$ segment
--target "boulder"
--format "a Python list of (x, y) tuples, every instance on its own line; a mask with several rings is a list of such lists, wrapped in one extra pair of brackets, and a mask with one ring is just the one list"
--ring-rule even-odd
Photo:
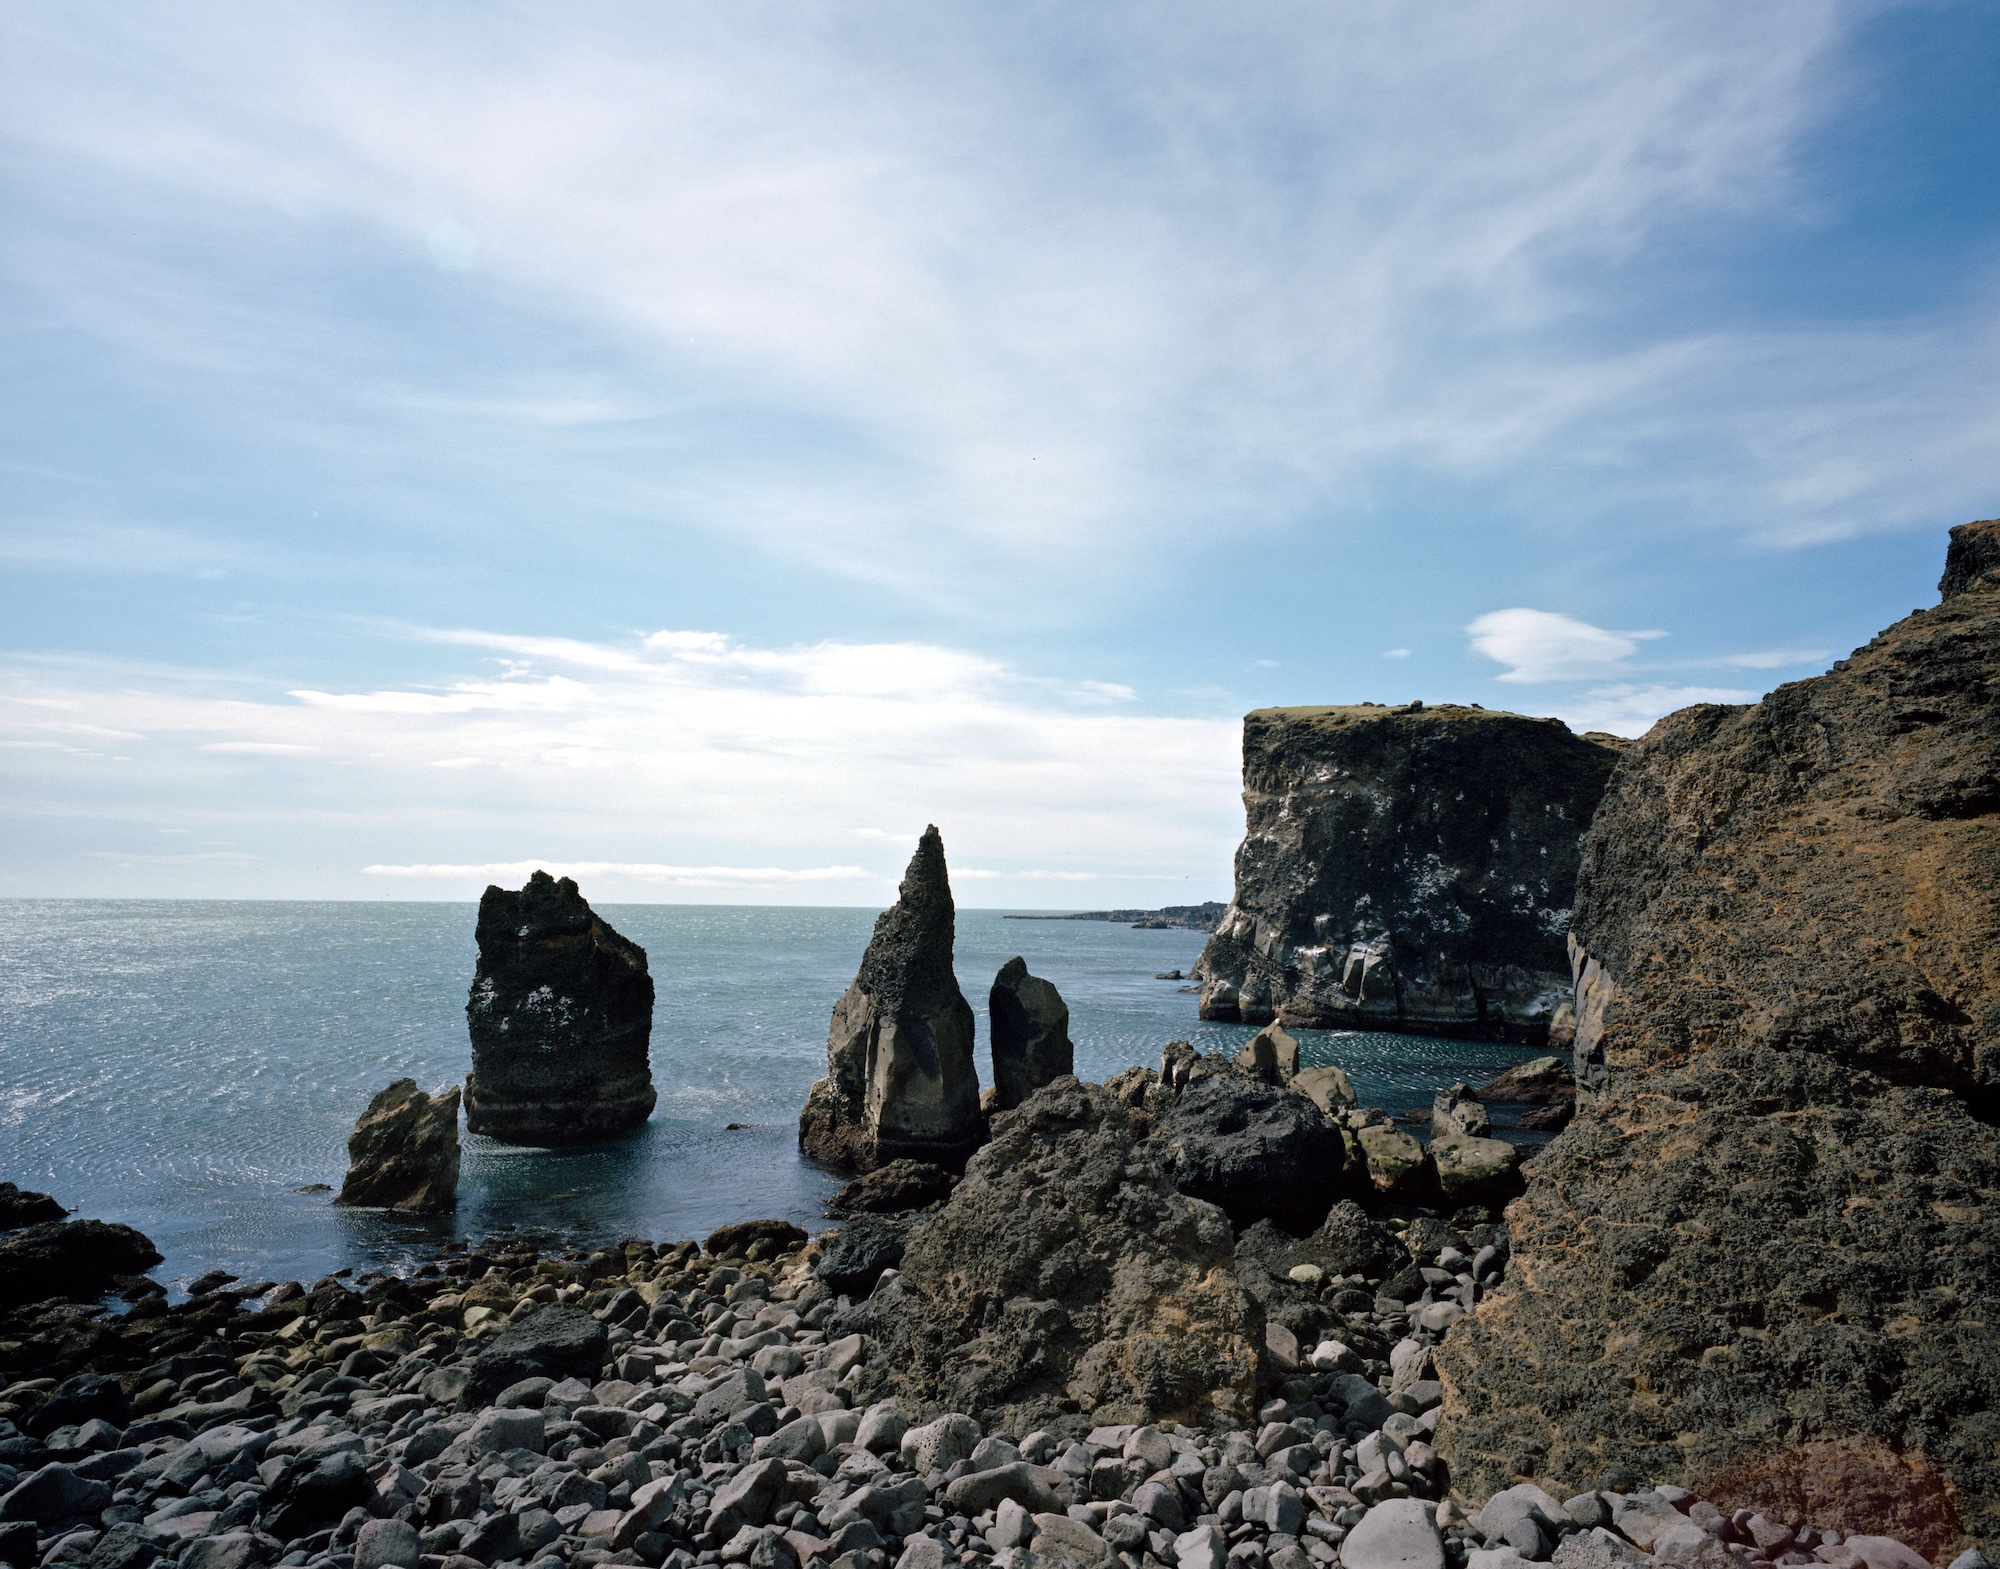
[(142, 1274), (164, 1261), (148, 1237), (128, 1226), (94, 1220), (44, 1221), (0, 1235), (0, 1305), (39, 1300), (58, 1295), (90, 1295), (110, 1289), (116, 1277)]
[(908, 1223), (878, 1215), (859, 1215), (825, 1239), (823, 1254), (813, 1273), (833, 1292), (859, 1298), (869, 1295), (883, 1271), (901, 1265), (907, 1245)]
[(23, 1521), (52, 1522), (74, 1516), (97, 1514), (111, 1505), (112, 1489), (105, 1481), (86, 1479), (67, 1464), (50, 1463), (30, 1473), (0, 1497), (0, 1522)]
[(561, 1302), (538, 1306), (510, 1323), (482, 1346), (475, 1358), (460, 1403), (473, 1408), (486, 1404), (505, 1389), (525, 1379), (543, 1377), (559, 1380), (570, 1377), (595, 1382), (608, 1350), (608, 1333), (604, 1325), (584, 1310)]
[(802, 1245), (808, 1240), (804, 1229), (790, 1222), (774, 1219), (759, 1219), (725, 1224), (710, 1234), (703, 1243), (704, 1251), (713, 1256), (748, 1256), (754, 1251), (759, 1258), (769, 1257)]
[(1235, 1055), (1234, 1064), (1238, 1070), (1268, 1085), (1278, 1087), (1291, 1084), (1299, 1070), (1300, 1050), (1298, 1041), (1275, 1021), (1260, 1031)]
[(1345, 1144), (1308, 1098), (1234, 1074), (1193, 1080), (1157, 1122), (1149, 1145), (1182, 1193), (1220, 1206), (1239, 1227), (1267, 1217), (1296, 1233), (1309, 1232), (1321, 1222), (1339, 1192), (1345, 1172)]
[(1434, 1519), (1434, 1506), (1414, 1497), (1377, 1502), (1354, 1526), (1339, 1548), (1342, 1569), (1444, 1569), (1443, 1541)]
[(1454, 1083), (1434, 1093), (1431, 1124), (1435, 1133), (1442, 1136), (1459, 1135), (1482, 1139), (1491, 1134), (1491, 1116), (1470, 1087), (1462, 1083)]
[(1507, 1210), (1514, 1257), (1503, 1284), (1452, 1330), (1437, 1355), (1446, 1401), (1437, 1435), (1456, 1485), (1475, 1497), (1528, 1474), (1558, 1494), (1592, 1485), (1610, 1455), (1642, 1476), (1711, 1494), (1721, 1478), (1799, 1475), (1832, 1446), (1862, 1442), (1894, 1460), (1876, 1485), (1841, 1489), (1843, 1531), (1899, 1535), (1862, 1511), (1929, 1499), (1933, 1522), (1908, 1544), (1938, 1558), (1961, 1539), (2000, 1536), (2000, 1251), (2000, 878), (2000, 585), (1982, 563), (2000, 552), (2000, 522), (1954, 529), (1943, 603), (1902, 620), (1823, 675), (1780, 687), (1755, 706), (1700, 705), (1666, 717), (1624, 754), (1584, 844), (1575, 913), (1577, 1118), (1530, 1166), (1526, 1193)]
[(1222, 1422), (1241, 1426), (1252, 1419), (1261, 1371), (1263, 1316), (1231, 1273), (1232, 1229), (1220, 1209), (1180, 1194), (1142, 1136), (1143, 1120), (1096, 1087), (1065, 1077), (994, 1120), (994, 1140), (968, 1163), (966, 1175), (941, 1210), (912, 1227), (900, 1275), (871, 1298), (862, 1314), (881, 1351), (867, 1365), (872, 1384), (862, 1395), (897, 1394), (913, 1412), (970, 1414), (989, 1432), (1030, 1433), (1082, 1408), (1106, 1423)]
[(460, 1091), (455, 1087), (426, 1096), (412, 1079), (403, 1077), (375, 1096), (360, 1117), (348, 1142), (350, 1168), (334, 1204), (346, 1207), (386, 1208), (411, 1212), (439, 1212), (455, 1209), (460, 1160), (458, 1121)]
[(537, 871), (519, 892), (490, 886), (482, 897), (476, 930), (478, 959), (467, 1008), (473, 1061), (464, 1096), (467, 1131), (515, 1144), (557, 1145), (595, 1142), (637, 1127), (648, 1119), (657, 1099), (648, 1060), (654, 993), (645, 951), (621, 936), (590, 909), (573, 880)]
[(1388, 1123), (1364, 1125), (1356, 1134), (1372, 1190), (1385, 1197), (1405, 1201), (1420, 1198), (1428, 1192), (1431, 1176), (1422, 1147), (1414, 1137)]
[(1478, 1100), (1493, 1104), (1525, 1104), (1542, 1105), (1574, 1099), (1574, 1075), (1568, 1062), (1557, 1056), (1542, 1056), (1530, 1060), (1506, 1071), (1477, 1091)]
[(1440, 1132), (1433, 1137), (1428, 1152), (1437, 1187), (1447, 1210), (1473, 1205), (1498, 1209), (1521, 1191), (1523, 1183), (1519, 1173), (1520, 1155), (1513, 1145), (1506, 1140)]
[(1234, 896), (1195, 967), (1203, 1018), (1257, 1024), (1271, 1022), (1543, 1042), (1569, 1003), (1564, 939), (1579, 858), (1579, 842), (1617, 758), (1615, 750), (1571, 733), (1561, 722), (1453, 705), (1362, 706), (1257, 710), (1243, 721), (1243, 773), (1247, 833), (1236, 855)]
[(1358, 1098), (1348, 1074), (1338, 1066), (1327, 1065), (1302, 1069), (1290, 1080), (1290, 1087), (1296, 1092), (1306, 1095), (1326, 1116), (1335, 1116), (1358, 1105)]
[(1009, 1111), (1035, 1090), (1074, 1071), (1074, 1049), (1068, 1034), (1069, 1011), (1053, 983), (1029, 974), (1024, 960), (1017, 955), (1000, 968), (989, 994), (990, 1041), (996, 1109)]
[(11, 1182), (0, 1182), (0, 1234), (29, 1226), (63, 1220), (69, 1213), (48, 1194), (21, 1189)]
[(940, 835), (934, 826), (926, 829), (900, 887), (898, 902), (879, 917), (856, 978), (834, 1008), (828, 1043), (829, 1075), (813, 1084), (800, 1120), (800, 1150), (810, 1157), (837, 1168), (867, 1170), (904, 1156), (957, 1167), (986, 1136), (973, 1053), (974, 1017), (952, 970), (955, 912)]
[(22, 1430), (35, 1437), (45, 1437), (60, 1427), (81, 1425), (97, 1419), (123, 1430), (132, 1417), (132, 1401), (120, 1380), (111, 1375), (86, 1373), (71, 1376), (60, 1384), (52, 1396), (21, 1421)]
[(895, 1213), (927, 1207), (947, 1197), (957, 1178), (950, 1170), (934, 1163), (899, 1158), (844, 1184), (827, 1203), (830, 1213)]

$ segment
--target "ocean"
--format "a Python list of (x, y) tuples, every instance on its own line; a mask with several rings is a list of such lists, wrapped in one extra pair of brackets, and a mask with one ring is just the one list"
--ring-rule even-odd
[[(435, 1221), (335, 1209), (314, 1184), (340, 1185), (351, 1125), (374, 1093), (404, 1075), (431, 1089), (462, 1080), (470, 1064), (464, 1009), (475, 957), (472, 903), (73, 901), (0, 901), (0, 1179), (49, 1192), (79, 1216), (128, 1223), (150, 1235), (167, 1259), (155, 1274), (175, 1291), (215, 1267), (248, 1281), (316, 1278), (340, 1268), (403, 1268), (448, 1239), (524, 1233), (558, 1243), (698, 1237), (726, 1221), (775, 1216), (816, 1229), (839, 1178), (800, 1159), (795, 1117), (811, 1082), (823, 1072), (829, 1013), (856, 970), (877, 912), (850, 908), (603, 905), (604, 918), (647, 950), (657, 995), (651, 1053), (659, 1104), (645, 1128), (617, 1144), (567, 1151), (517, 1149), (466, 1136), (458, 1213)], [(1098, 1081), (1133, 1063), (1155, 1065), (1166, 1041), (1186, 1038), (1203, 1050), (1232, 1049), (1255, 1031), (1197, 1020), (1194, 997), (1154, 974), (1192, 966), (1204, 935), (1101, 923), (1009, 920), (998, 911), (960, 910), (954, 967), (979, 1020), (982, 1083), (986, 993), (997, 968), (1018, 953), (1068, 1001), (1079, 1075)], [(1534, 1053), (1512, 1046), (1381, 1034), (1301, 1032), (1305, 1061), (1345, 1066), (1365, 1102), (1397, 1111), (1427, 1104), (1435, 1088), (1459, 1078), (1477, 1085)]]

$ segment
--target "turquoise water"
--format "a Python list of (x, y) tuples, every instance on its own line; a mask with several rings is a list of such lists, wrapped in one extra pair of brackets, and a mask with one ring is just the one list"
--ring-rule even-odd
[[(574, 1241), (699, 1236), (725, 1221), (776, 1215), (813, 1226), (837, 1180), (800, 1159), (795, 1148), (796, 1110), (822, 1068), (830, 1010), (856, 970), (876, 913), (868, 910), (681, 906), (603, 906), (602, 914), (648, 952), (658, 996), (651, 1055), (660, 1101), (649, 1125), (619, 1144), (572, 1152), (519, 1150), (468, 1137), (456, 1217), (432, 1222), (337, 1210), (302, 1186), (340, 1183), (351, 1124), (374, 1092), (405, 1074), (429, 1089), (463, 1079), (470, 1061), (463, 1008), (475, 958), (473, 904), (0, 901), (0, 1178), (49, 1192), (80, 1214), (139, 1226), (166, 1254), (159, 1278), (177, 1284), (218, 1266), (249, 1280), (316, 1277), (340, 1266), (397, 1265), (447, 1237), (481, 1238), (509, 1228)], [(995, 970), (1016, 952), (1059, 987), (1070, 1006), (1079, 1074), (1099, 1080), (1183, 1037), (1205, 1050), (1231, 1047), (1254, 1031), (1197, 1021), (1192, 997), (1154, 972), (1191, 966), (1205, 939), (1193, 931), (1139, 931), (1106, 923), (1003, 920), (999, 912), (960, 911), (955, 968), (984, 1030), (985, 995)], [(1532, 1054), (1515, 1047), (1388, 1035), (1305, 1033), (1306, 1060), (1346, 1066), (1365, 1101), (1395, 1110), (1427, 1103), (1436, 1086), (1459, 1078), (1478, 1083)]]

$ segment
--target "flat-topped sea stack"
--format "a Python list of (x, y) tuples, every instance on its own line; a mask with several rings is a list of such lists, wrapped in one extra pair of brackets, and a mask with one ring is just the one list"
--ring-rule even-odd
[(1447, 1400), (1438, 1436), (1457, 1483), (1476, 1496), (1529, 1477), (1559, 1496), (1591, 1484), (1614, 1463), (1702, 1491), (1721, 1506), (1800, 1511), (1845, 1530), (1888, 1531), (1943, 1563), (1968, 1534), (1989, 1544), (2000, 1530), (2000, 794), (2000, 522), (1954, 529), (1941, 605), (1900, 621), (1821, 677), (1785, 685), (1753, 707), (1697, 706), (1669, 716), (1623, 756), (1584, 845), (1575, 921), (1579, 970), (1577, 1120), (1529, 1166), (1528, 1193), (1508, 1209), (1515, 1259), (1506, 1284), (1455, 1330), (1438, 1357)]
[(473, 1132), (515, 1144), (554, 1145), (593, 1142), (635, 1129), (649, 1117), (657, 1099), (648, 1061), (654, 990), (644, 949), (624, 938), (591, 910), (574, 881), (537, 871), (519, 892), (490, 886), (481, 900), (476, 933), (479, 955), (467, 1009), (474, 1064), (465, 1086), (466, 1127)]
[(1573, 735), (1561, 722), (1452, 705), (1370, 705), (1259, 710), (1245, 717), (1243, 747), (1246, 836), (1236, 856), (1234, 897), (1196, 966), (1203, 1019), (1384, 1030), (1530, 1042), (1567, 1041), (1571, 983), (1565, 945), (1582, 836), (1616, 760), (1616, 742)]
[(897, 903), (879, 917), (855, 979), (834, 1008), (828, 1043), (829, 1074), (814, 1083), (801, 1116), (799, 1138), (803, 1154), (842, 1170), (868, 1170), (902, 1157), (959, 1167), (987, 1136), (973, 1051), (975, 1019), (952, 971), (955, 912), (940, 834), (928, 826), (901, 883)]

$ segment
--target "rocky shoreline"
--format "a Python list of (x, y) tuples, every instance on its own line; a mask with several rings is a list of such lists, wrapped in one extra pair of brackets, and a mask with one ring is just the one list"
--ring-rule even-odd
[[(62, 1297), (15, 1308), (0, 1320), (0, 1352), (19, 1377), (0, 1393), (0, 1562), (28, 1566), (333, 1569), (749, 1565), (757, 1569), (941, 1569), (948, 1564), (1109, 1569), (1503, 1569), (1531, 1560), (1582, 1569), (1653, 1563), (1759, 1569), (1805, 1564), (1910, 1569), (1929, 1562), (1901, 1544), (1735, 1511), (1631, 1477), (1565, 1500), (1519, 1485), (1468, 1508), (1432, 1441), (1444, 1392), (1431, 1367), (1441, 1337), (1507, 1270), (1507, 1229), (1491, 1222), (1463, 1234), (1432, 1215), (1381, 1225), (1348, 1205), (1342, 1218), (1351, 1273), (1294, 1265), (1286, 1283), (1322, 1304), (1332, 1331), (1308, 1347), (1271, 1321), (1253, 1410), (1202, 1424), (1109, 1421), (1072, 1409), (1029, 1431), (905, 1395), (875, 1398), (899, 1373), (881, 1326), (899, 1312), (899, 1272), (842, 1280), (841, 1231), (813, 1240), (779, 1221), (729, 1226), (704, 1241), (546, 1255), (526, 1246), (447, 1253), (409, 1275), (244, 1286), (210, 1277), (180, 1306), (128, 1279), (129, 1313)], [(1095, 1091), (1065, 1079), (996, 1122), (1032, 1121), (1040, 1104)]]

